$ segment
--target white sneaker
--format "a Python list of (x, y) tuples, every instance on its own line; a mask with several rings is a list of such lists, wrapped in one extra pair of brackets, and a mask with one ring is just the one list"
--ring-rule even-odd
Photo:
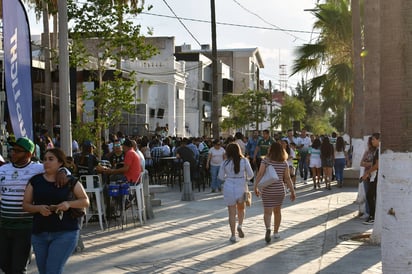
[(374, 219), (370, 219), (368, 220), (363, 222), (363, 224), (368, 225), (373, 225), (374, 223)]
[(237, 240), (236, 236), (231, 236), (230, 239), (231, 244), (232, 243), (236, 243), (237, 241)]
[(279, 239), (280, 237), (279, 233), (274, 233), (273, 235), (273, 239)]

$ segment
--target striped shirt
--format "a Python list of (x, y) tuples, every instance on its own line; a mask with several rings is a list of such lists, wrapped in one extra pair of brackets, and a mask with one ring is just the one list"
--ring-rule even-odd
[(285, 189), (283, 177), (285, 170), (288, 166), (286, 162), (281, 162), (271, 161), (265, 158), (263, 161), (263, 163), (272, 165), (276, 172), (279, 178), (279, 180), (272, 184), (262, 189), (262, 201), (265, 208), (272, 207), (277, 207), (282, 205), (285, 195)]
[(30, 178), (37, 174), (44, 172), (43, 164), (31, 162), (23, 167), (15, 167), (11, 162), (0, 167), (0, 187), (1, 191), (0, 216), (0, 227), (10, 229), (17, 229), (30, 228), (32, 224), (32, 215), (23, 211), (22, 204), (26, 186)]

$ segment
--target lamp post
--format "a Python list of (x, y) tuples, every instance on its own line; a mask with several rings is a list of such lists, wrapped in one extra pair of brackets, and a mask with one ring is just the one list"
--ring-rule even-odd
[(67, 4), (67, 0), (62, 0), (58, 2), (59, 25), (59, 87), (60, 99), (59, 103), (60, 111), (60, 116), (61, 130), (60, 134), (61, 140), (61, 147), (64, 152), (68, 155), (72, 155), (72, 146), (71, 123), (70, 95), (69, 78), (69, 62), (68, 39), (68, 27)]

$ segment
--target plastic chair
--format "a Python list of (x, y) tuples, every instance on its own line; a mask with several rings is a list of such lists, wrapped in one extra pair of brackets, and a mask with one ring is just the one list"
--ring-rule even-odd
[(81, 175), (80, 178), (80, 182), (82, 183), (86, 193), (95, 195), (89, 195), (89, 199), (91, 199), (91, 196), (95, 196), (97, 211), (91, 211), (90, 208), (86, 208), (86, 214), (85, 218), (86, 222), (86, 227), (89, 220), (93, 215), (98, 215), (101, 230), (104, 230), (103, 222), (103, 218), (107, 227), (107, 221), (105, 211), (104, 199), (103, 194), (103, 189), (101, 177), (100, 175)]
[(130, 185), (130, 191), (132, 195), (133, 193), (135, 197), (135, 201), (133, 201), (131, 205), (133, 218), (135, 219), (135, 216), (139, 218), (139, 221), (142, 226), (144, 221), (145, 223), (147, 219), (146, 215), (146, 211), (144, 197), (143, 182), (143, 178), (147, 178), (148, 177), (142, 175), (146, 172), (147, 172), (145, 169), (145, 171), (141, 173), (136, 183)]

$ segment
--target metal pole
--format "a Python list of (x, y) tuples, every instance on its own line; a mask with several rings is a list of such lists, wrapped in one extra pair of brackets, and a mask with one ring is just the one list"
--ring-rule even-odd
[(219, 118), (220, 114), (218, 87), (218, 67), (217, 52), (216, 29), (215, 6), (215, 1), (211, 0), (211, 21), (212, 43), (212, 76), (213, 74), (212, 81), (212, 112), (211, 116), (212, 126), (212, 133), (214, 139), (219, 138), (220, 134), (219, 133)]
[(71, 120), (69, 76), (69, 63), (68, 40), (68, 27), (67, 4), (67, 0), (60, 0), (58, 3), (59, 25), (59, 94), (60, 99), (59, 103), (60, 111), (60, 116), (61, 130), (60, 134), (61, 140), (61, 149), (68, 155), (72, 154)]
[(190, 163), (188, 162), (184, 162), (183, 166), (184, 178), (184, 185), (182, 197), (182, 201), (190, 201), (194, 200), (194, 194), (192, 191), (192, 185), (190, 167)]
[(273, 100), (272, 87), (272, 83), (270, 79), (269, 81), (269, 85), (270, 101), (270, 116), (269, 114), (270, 120), (270, 133), (272, 137), (273, 127)]

